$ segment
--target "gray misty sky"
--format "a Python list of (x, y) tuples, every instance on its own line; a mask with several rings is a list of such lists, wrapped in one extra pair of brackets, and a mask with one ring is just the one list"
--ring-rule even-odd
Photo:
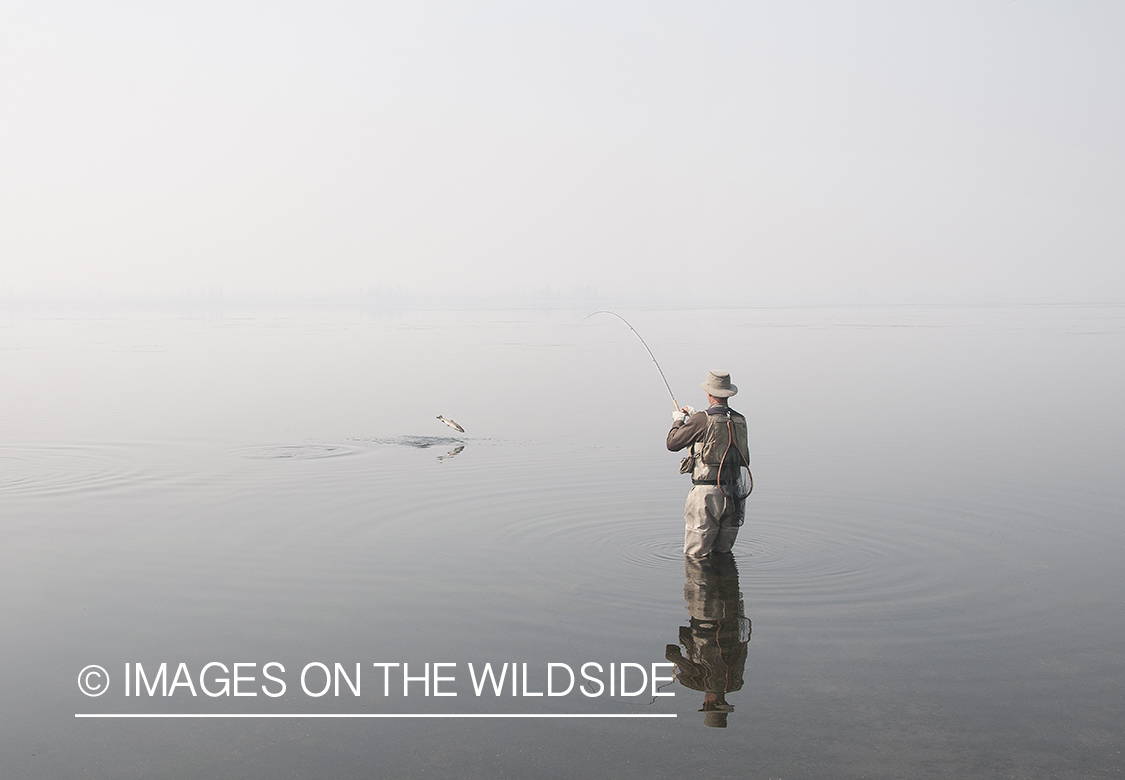
[(10, 0), (0, 6), (0, 294), (79, 292), (162, 295), (215, 287), (234, 294), (350, 294), (378, 286), (412, 292), (507, 294), (591, 286), (605, 296), (754, 302), (840, 300), (1122, 300), (1125, 292), (1125, 4), (1109, 0), (885, 2), (424, 2), (37, 2)]

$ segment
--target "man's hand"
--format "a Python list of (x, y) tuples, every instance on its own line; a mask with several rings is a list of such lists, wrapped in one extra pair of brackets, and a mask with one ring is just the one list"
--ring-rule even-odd
[(693, 407), (689, 406), (685, 406), (681, 408), (687, 417), (693, 415), (697, 412)]
[(685, 420), (685, 412), (681, 409), (673, 410), (672, 417), (674, 423), (678, 422), (681, 423)]

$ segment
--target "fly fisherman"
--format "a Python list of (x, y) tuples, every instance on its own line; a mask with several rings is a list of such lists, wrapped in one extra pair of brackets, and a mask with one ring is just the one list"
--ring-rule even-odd
[(734, 489), (743, 466), (749, 467), (746, 418), (728, 406), (728, 399), (739, 391), (731, 384), (729, 372), (712, 370), (701, 387), (708, 393), (709, 409), (698, 413), (690, 407), (683, 407), (673, 412), (673, 425), (667, 437), (667, 449), (673, 452), (691, 448), (681, 465), (681, 473), (691, 473), (693, 486), (685, 504), (685, 556), (702, 557), (712, 553), (730, 553), (742, 522), (745, 496), (738, 496)]

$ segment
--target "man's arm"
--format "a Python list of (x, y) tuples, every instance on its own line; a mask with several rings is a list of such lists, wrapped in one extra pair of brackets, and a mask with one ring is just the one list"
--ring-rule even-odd
[(667, 450), (675, 452), (685, 448), (701, 437), (706, 428), (707, 414), (703, 412), (697, 412), (685, 421), (675, 421), (667, 437)]

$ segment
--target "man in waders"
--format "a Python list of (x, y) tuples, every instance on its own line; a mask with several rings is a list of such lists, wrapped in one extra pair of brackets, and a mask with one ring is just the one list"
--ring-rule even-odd
[(681, 464), (681, 473), (691, 473), (693, 485), (685, 504), (685, 554), (694, 557), (730, 552), (743, 519), (745, 496), (738, 496), (735, 491), (742, 466), (749, 467), (746, 418), (728, 406), (728, 399), (738, 392), (726, 371), (711, 371), (702, 386), (708, 394), (709, 408), (701, 413), (685, 407), (673, 413), (673, 425), (667, 437), (667, 450), (678, 451), (690, 447), (689, 454)]

